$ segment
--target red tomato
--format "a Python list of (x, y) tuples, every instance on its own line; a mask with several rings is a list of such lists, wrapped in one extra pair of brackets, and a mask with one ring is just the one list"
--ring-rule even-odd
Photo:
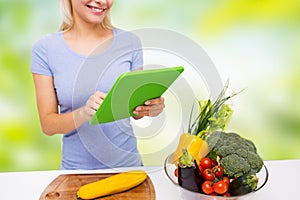
[(230, 193), (229, 192), (225, 192), (227, 193), (223, 194), (223, 196), (228, 197), (230, 197)]
[(203, 176), (204, 180), (211, 181), (213, 181), (215, 178), (215, 176), (211, 169), (205, 169), (203, 172)]
[(227, 176), (223, 176), (222, 180), (229, 185), (230, 184), (230, 180)]
[(206, 181), (202, 183), (202, 191), (206, 194), (212, 194), (214, 191), (214, 187), (213, 189), (212, 182), (210, 181)]
[(223, 176), (224, 172), (224, 170), (222, 166), (217, 166), (219, 165), (215, 166), (212, 168), (212, 172), (214, 173), (217, 178), (221, 178)]
[(201, 165), (203, 169), (211, 168), (212, 166), (212, 160), (210, 158), (206, 157), (204, 158), (200, 161), (200, 165)]
[(174, 171), (174, 174), (177, 178), (178, 176), (178, 169), (177, 167)]
[(212, 166), (217, 166), (218, 164), (219, 163), (215, 160), (212, 160)]
[(219, 181), (214, 183), (213, 185), (214, 191), (218, 194), (222, 194), (226, 193), (229, 187), (229, 185), (223, 181), (221, 180)]
[(224, 181), (225, 184), (226, 182), (229, 186), (230, 183), (230, 180), (227, 176), (223, 176), (222, 181)]
[(211, 196), (218, 196), (218, 194), (214, 192), (209, 195)]

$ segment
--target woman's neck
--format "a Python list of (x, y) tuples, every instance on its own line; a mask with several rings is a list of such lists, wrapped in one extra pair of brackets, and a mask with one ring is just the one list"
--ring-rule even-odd
[(80, 24), (76, 23), (74, 23), (74, 25), (69, 29), (69, 33), (74, 37), (76, 37), (76, 39), (80, 39), (80, 38), (84, 39), (91, 38), (96, 38), (103, 37), (103, 35), (106, 35), (107, 31), (107, 30), (103, 28), (101, 24), (97, 24), (97, 25), (81, 23)]
[(83, 55), (89, 55), (92, 53), (90, 52), (98, 53), (103, 51), (109, 47), (112, 41), (113, 37), (113, 35), (112, 30), (106, 29), (103, 28), (101, 24), (97, 25), (88, 25), (78, 24), (74, 23), (74, 24), (70, 29), (65, 32), (64, 33), (64, 37), (67, 43), (71, 49), (76, 52)]

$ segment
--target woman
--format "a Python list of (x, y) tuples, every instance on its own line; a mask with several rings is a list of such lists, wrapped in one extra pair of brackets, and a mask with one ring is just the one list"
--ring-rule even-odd
[[(63, 17), (63, 22), (60, 31), (46, 36), (39, 40), (33, 47), (31, 69), (35, 86), (38, 111), (43, 132), (48, 135), (63, 134), (62, 158), (61, 169), (96, 169), (114, 167), (141, 166), (142, 163), (130, 123), (130, 119), (126, 119), (96, 126), (90, 126), (88, 122), (99, 107), (116, 78), (123, 72), (142, 69), (143, 62), (141, 46), (140, 42), (136, 36), (132, 34), (113, 27), (110, 22), (109, 13), (114, 0), (60, 0)], [(146, 116), (156, 116), (161, 113), (164, 107), (163, 97), (147, 101), (144, 106), (139, 106), (134, 110), (136, 120)], [(93, 83), (98, 85), (93, 88)], [(98, 79), (100, 74), (102, 78)]]

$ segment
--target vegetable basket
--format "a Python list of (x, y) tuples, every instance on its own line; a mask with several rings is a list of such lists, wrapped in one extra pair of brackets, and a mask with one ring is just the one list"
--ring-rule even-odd
[(172, 183), (176, 185), (179, 191), (181, 199), (192, 200), (246, 200), (253, 199), (253, 196), (254, 198), (256, 192), (262, 189), (265, 185), (267, 183), (269, 174), (266, 166), (264, 164), (263, 166), (259, 173), (256, 174), (259, 179), (257, 187), (254, 191), (244, 195), (238, 196), (225, 197), (221, 196), (216, 196), (206, 195), (201, 193), (193, 192), (181, 187), (178, 183), (178, 180), (174, 173), (176, 167), (174, 163), (174, 153), (171, 153), (166, 159), (164, 165), (164, 170), (167, 176)]

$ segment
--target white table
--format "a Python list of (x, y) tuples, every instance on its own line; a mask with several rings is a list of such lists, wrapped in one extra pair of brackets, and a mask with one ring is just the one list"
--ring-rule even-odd
[[(0, 199), (11, 200), (38, 200), (41, 194), (51, 181), (61, 174), (76, 173), (100, 173), (117, 172), (114, 170), (78, 171), (58, 171), (47, 171), (25, 172), (18, 172), (0, 173)], [(269, 179), (266, 185), (262, 189), (258, 191), (254, 198), (255, 200), (284, 199), (299, 199), (299, 195), (297, 191), (299, 191), (300, 170), (300, 160), (282, 160), (280, 161), (266, 161), (265, 163), (269, 171)], [(180, 200), (178, 188), (172, 184), (165, 174), (162, 166), (157, 166), (155, 167), (146, 167), (140, 168), (146, 171), (151, 179), (154, 186), (157, 200), (166, 200), (170, 199), (175, 200)], [(122, 170), (129, 170), (128, 169), (120, 169)]]

